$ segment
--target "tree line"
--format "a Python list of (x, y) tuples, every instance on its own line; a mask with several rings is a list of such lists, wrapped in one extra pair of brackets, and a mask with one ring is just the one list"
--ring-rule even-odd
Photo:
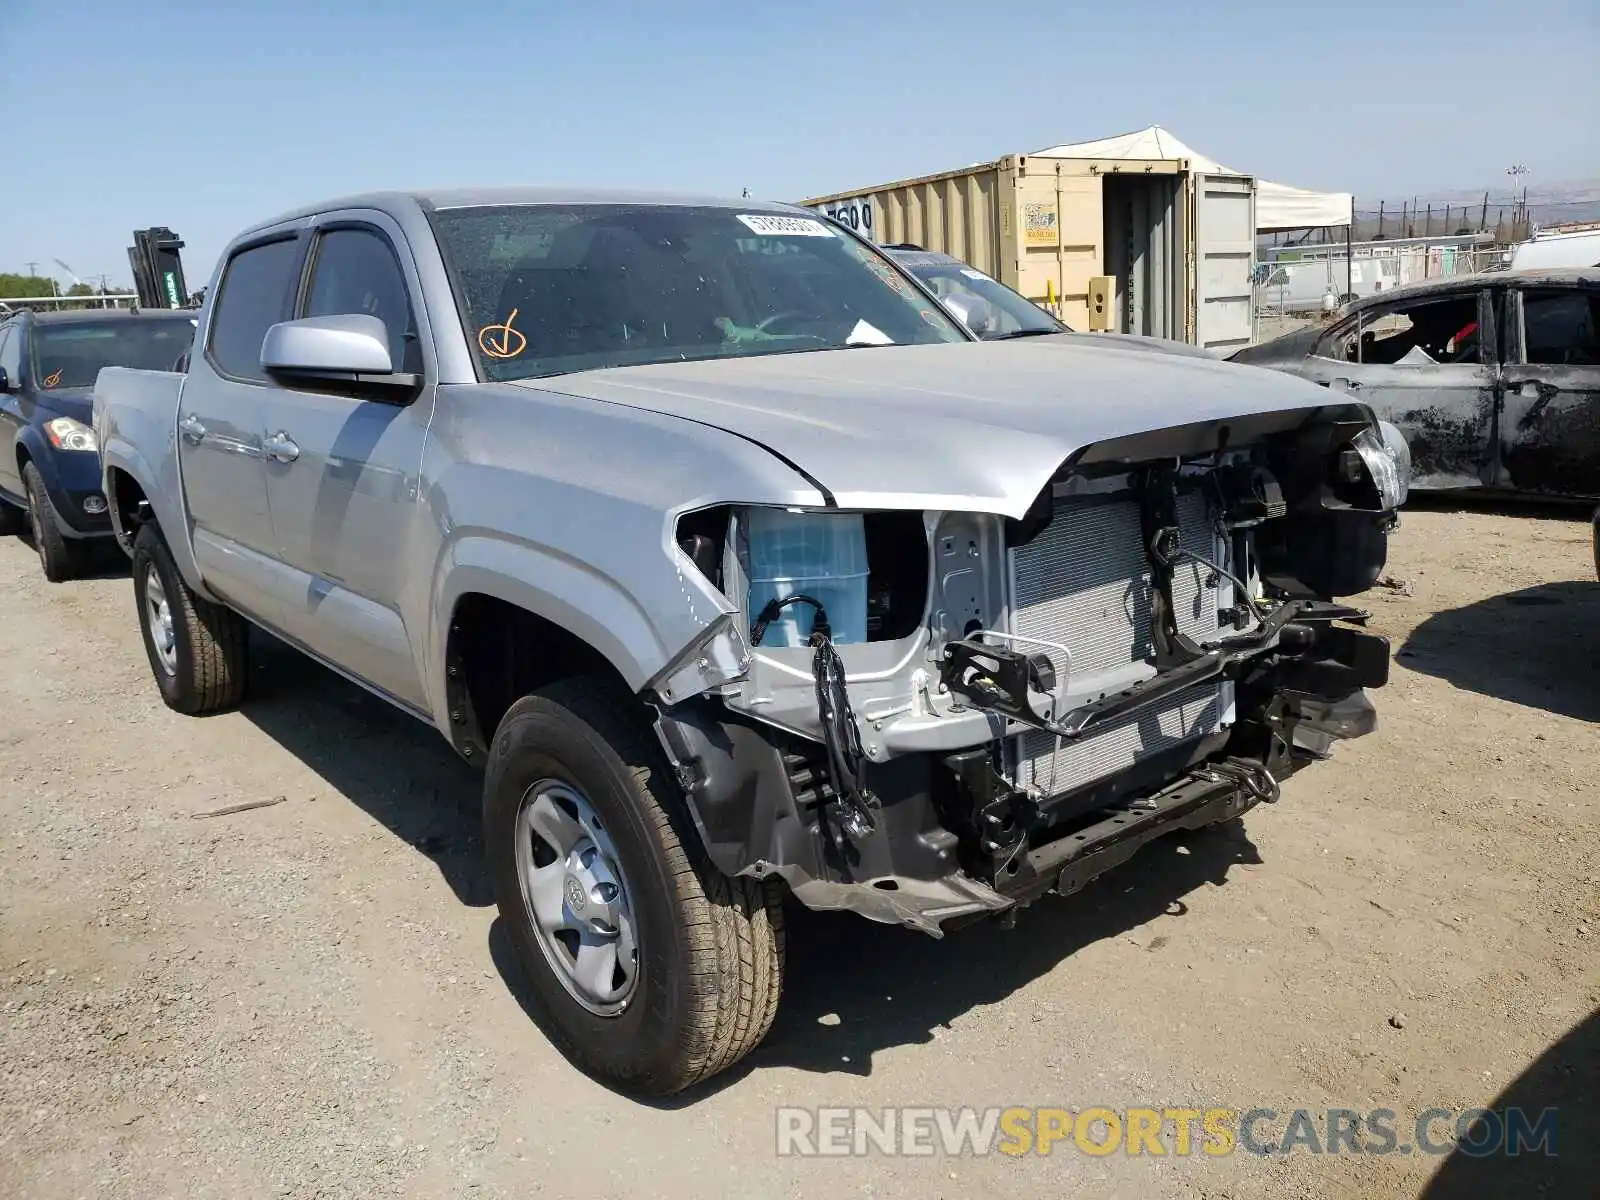
[[(101, 294), (99, 289), (85, 283), (77, 283), (64, 287), (54, 277), (0, 272), (0, 299), (62, 296), (60, 297), (92, 297)], [(60, 308), (85, 308), (91, 306), (86, 302), (61, 304)], [(110, 289), (113, 293), (118, 289)]]

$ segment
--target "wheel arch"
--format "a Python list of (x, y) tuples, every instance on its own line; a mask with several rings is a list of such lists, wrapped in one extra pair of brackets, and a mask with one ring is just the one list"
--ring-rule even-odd
[(502, 717), (518, 699), (550, 683), (585, 675), (607, 676), (628, 693), (638, 695), (646, 677), (642, 664), (613, 637), (595, 637), (592, 619), (573, 620), (579, 613), (569, 603), (519, 582), (472, 573), (450, 597), (442, 633), (442, 681), (438, 687), (444, 703), (437, 722), (457, 751), (470, 762), (482, 763)]
[(150, 463), (130, 444), (120, 439), (101, 449), (102, 490), (106, 496), (113, 532), (117, 542), (131, 558), (134, 540), (143, 525), (153, 523), (160, 529), (177, 568), (185, 583), (201, 598), (216, 600), (206, 587), (194, 557), (181, 504), (159, 481), (159, 476)]

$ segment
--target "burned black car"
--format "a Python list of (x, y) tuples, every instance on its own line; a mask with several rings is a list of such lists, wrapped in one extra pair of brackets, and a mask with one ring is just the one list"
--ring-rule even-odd
[(1231, 361), (1284, 370), (1350, 395), (1402, 430), (1411, 450), (1413, 489), (1444, 491), (1470, 488), (1583, 499), (1600, 498), (1600, 270), (1512, 271), (1438, 279), (1354, 302), (1337, 320), (1236, 352)]

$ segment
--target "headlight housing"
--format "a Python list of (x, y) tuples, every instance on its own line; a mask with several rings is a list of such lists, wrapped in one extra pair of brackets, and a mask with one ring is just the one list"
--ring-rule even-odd
[(1380, 430), (1364, 429), (1353, 440), (1352, 444), (1377, 488), (1382, 508), (1387, 511), (1399, 508), (1407, 500), (1409, 489), (1410, 463), (1409, 449), (1398, 429), (1387, 423), (1380, 423)]
[(86, 425), (70, 417), (59, 417), (45, 422), (44, 429), (49, 440), (56, 449), (77, 452), (98, 452), (98, 442), (94, 431)]

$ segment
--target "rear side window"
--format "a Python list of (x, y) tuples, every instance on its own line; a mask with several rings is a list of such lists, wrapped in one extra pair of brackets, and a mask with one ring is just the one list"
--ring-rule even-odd
[(266, 381), (260, 362), (262, 344), (268, 327), (286, 319), (298, 256), (298, 243), (292, 238), (251, 247), (233, 255), (222, 278), (210, 332), (208, 355), (220, 373), (237, 379)]
[(1530, 364), (1600, 366), (1600, 336), (1596, 333), (1600, 320), (1600, 293), (1590, 294), (1574, 291), (1545, 291), (1525, 293), (1523, 305), (1526, 362)]

